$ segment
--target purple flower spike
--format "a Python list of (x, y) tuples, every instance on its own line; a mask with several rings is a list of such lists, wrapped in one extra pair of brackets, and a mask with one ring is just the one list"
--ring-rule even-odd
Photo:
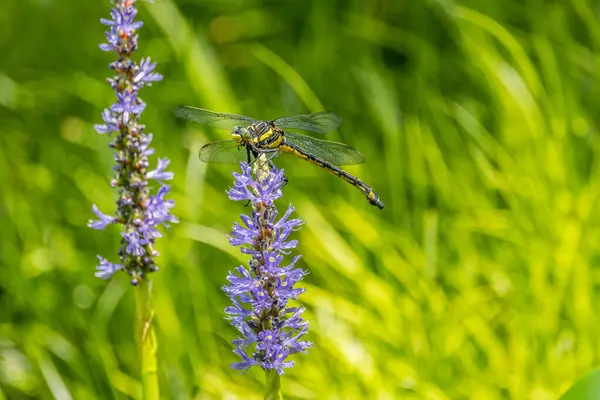
[(234, 185), (228, 192), (229, 198), (238, 201), (252, 201), (252, 215), (241, 215), (242, 223), (235, 223), (229, 238), (230, 243), (235, 246), (242, 246), (241, 251), (252, 256), (248, 268), (240, 266), (228, 275), (229, 284), (222, 288), (234, 305), (226, 308), (227, 319), (239, 330), (243, 337), (233, 341), (235, 348), (234, 353), (241, 357), (242, 361), (231, 364), (232, 369), (244, 371), (253, 366), (260, 366), (266, 370), (275, 370), (280, 375), (284, 374), (284, 368), (291, 368), (294, 362), (286, 360), (289, 355), (305, 351), (312, 346), (310, 342), (299, 340), (308, 330), (308, 323), (302, 319), (303, 308), (287, 307), (288, 300), (296, 299), (306, 289), (293, 287), (307, 272), (294, 267), (300, 256), (294, 257), (288, 265), (282, 264), (284, 255), (297, 246), (297, 240), (287, 240), (290, 234), (302, 225), (302, 219), (289, 218), (294, 209), (290, 205), (285, 214), (276, 221), (278, 213), (273, 202), (282, 196), (281, 190), (285, 183), (283, 171), (274, 167), (270, 170), (260, 157), (255, 163), (254, 179), (252, 175), (252, 167), (246, 163), (241, 163), (242, 174), (234, 173)]
[(89, 221), (87, 226), (100, 230), (112, 224), (119, 223), (123, 225), (119, 264), (112, 263), (100, 256), (95, 275), (103, 279), (109, 279), (116, 271), (124, 270), (132, 277), (131, 284), (137, 284), (147, 277), (148, 273), (158, 271), (155, 260), (159, 253), (154, 248), (156, 238), (162, 237), (157, 226), (179, 222), (171, 212), (175, 202), (165, 198), (171, 188), (163, 184), (154, 195), (149, 188), (151, 180), (161, 182), (173, 179), (173, 173), (166, 170), (170, 162), (167, 158), (158, 158), (158, 167), (151, 169), (148, 157), (154, 154), (154, 149), (150, 147), (153, 134), (144, 132), (145, 127), (140, 122), (140, 117), (146, 106), (138, 94), (141, 88), (162, 80), (163, 76), (155, 71), (156, 63), (151, 62), (150, 58), (142, 59), (139, 65), (129, 57), (137, 49), (138, 31), (143, 25), (141, 21), (134, 21), (138, 11), (135, 6), (136, 0), (113, 0), (114, 6), (111, 10), (111, 19), (101, 19), (101, 23), (109, 28), (105, 35), (107, 42), (99, 46), (102, 50), (115, 52), (118, 59), (109, 65), (115, 75), (107, 80), (115, 92), (116, 102), (102, 112), (103, 123), (93, 126), (99, 134), (115, 134), (109, 148), (114, 149), (115, 173), (110, 185), (119, 188), (119, 197), (114, 215), (104, 215), (94, 204), (92, 210), (98, 219)]

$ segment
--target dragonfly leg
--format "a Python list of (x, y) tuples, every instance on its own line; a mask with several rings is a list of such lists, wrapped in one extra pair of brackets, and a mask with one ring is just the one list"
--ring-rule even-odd
[[(273, 154), (268, 157), (269, 166), (272, 168), (276, 168), (275, 164), (273, 163), (272, 159), (278, 155), (278, 151), (274, 151)], [(286, 186), (288, 182), (288, 180), (286, 176), (285, 175), (283, 176), (284, 182), (282, 188)]]
[(248, 149), (248, 154), (252, 154), (254, 156), (254, 160), (253, 160), (249, 163), (251, 164), (255, 163), (261, 154), (268, 154), (273, 153), (272, 155), (268, 156), (267, 161), (268, 161), (271, 168), (275, 165), (270, 161), (273, 157), (277, 155), (277, 151), (275, 150), (270, 150), (258, 151), (254, 149)]
[(267, 159), (269, 163), (269, 166), (272, 168), (276, 167), (274, 163), (271, 160), (278, 155), (278, 152), (276, 151), (274, 151), (272, 155), (270, 155)]
[[(270, 168), (276, 168), (276, 166), (273, 162), (272, 159), (278, 155), (279, 154), (277, 150), (267, 150), (259, 151), (255, 149), (248, 149), (249, 154), (252, 153), (254, 157), (254, 159), (251, 163), (251, 164), (255, 162), (261, 154), (268, 154), (267, 160)], [(282, 188), (286, 186), (288, 182), (287, 176), (286, 178), (284, 174), (283, 180), (284, 178), (284, 184), (283, 182)]]

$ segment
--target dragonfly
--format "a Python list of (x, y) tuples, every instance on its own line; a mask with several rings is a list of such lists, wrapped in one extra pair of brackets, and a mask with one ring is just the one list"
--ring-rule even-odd
[(310, 114), (281, 117), (271, 121), (254, 119), (246, 116), (216, 112), (189, 106), (178, 106), (173, 110), (176, 117), (195, 122), (218, 129), (231, 130), (231, 140), (217, 141), (206, 144), (200, 149), (199, 156), (201, 161), (212, 163), (235, 164), (245, 160), (249, 162), (263, 154), (275, 156), (281, 153), (292, 155), (325, 169), (358, 189), (371, 204), (383, 209), (384, 205), (379, 196), (367, 185), (354, 176), (340, 168), (340, 166), (365, 163), (363, 155), (351, 146), (341, 143), (319, 139), (299, 133), (289, 132), (293, 130), (325, 134), (337, 129), (342, 121), (338, 115), (329, 111), (322, 111)]

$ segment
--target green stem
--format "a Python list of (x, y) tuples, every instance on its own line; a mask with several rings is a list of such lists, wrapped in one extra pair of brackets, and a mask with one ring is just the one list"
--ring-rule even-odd
[(283, 400), (281, 389), (280, 377), (276, 370), (271, 369), (269, 370), (265, 370), (266, 385), (265, 386), (265, 395), (264, 400)]
[(138, 341), (140, 359), (143, 396), (143, 400), (159, 400), (159, 391), (156, 354), (157, 350), (157, 341), (153, 326), (154, 311), (152, 307), (151, 300), (152, 282), (148, 280), (143, 280), (138, 287), (134, 288), (136, 308), (136, 337)]

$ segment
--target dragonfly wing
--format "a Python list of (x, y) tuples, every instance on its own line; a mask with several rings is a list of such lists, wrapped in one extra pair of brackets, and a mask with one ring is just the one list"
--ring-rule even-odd
[(249, 117), (239, 115), (220, 113), (198, 108), (187, 106), (179, 106), (174, 109), (174, 113), (176, 117), (192, 121), (218, 129), (232, 129), (239, 126), (247, 126), (257, 121)]
[(322, 140), (304, 135), (289, 132), (285, 132), (285, 137), (287, 141), (297, 146), (311, 154), (321, 159), (338, 166), (360, 164), (365, 162), (363, 155), (357, 150), (352, 147), (342, 143)]
[(199, 157), (201, 161), (210, 163), (233, 164), (237, 164), (242, 161), (248, 161), (247, 151), (245, 147), (240, 147), (233, 141), (219, 141), (206, 144), (199, 150)]
[(341, 117), (334, 113), (329, 111), (322, 111), (316, 113), (284, 117), (279, 118), (273, 121), (275, 125), (283, 129), (294, 129), (307, 131), (324, 134), (328, 133), (337, 129), (341, 125), (342, 121)]

